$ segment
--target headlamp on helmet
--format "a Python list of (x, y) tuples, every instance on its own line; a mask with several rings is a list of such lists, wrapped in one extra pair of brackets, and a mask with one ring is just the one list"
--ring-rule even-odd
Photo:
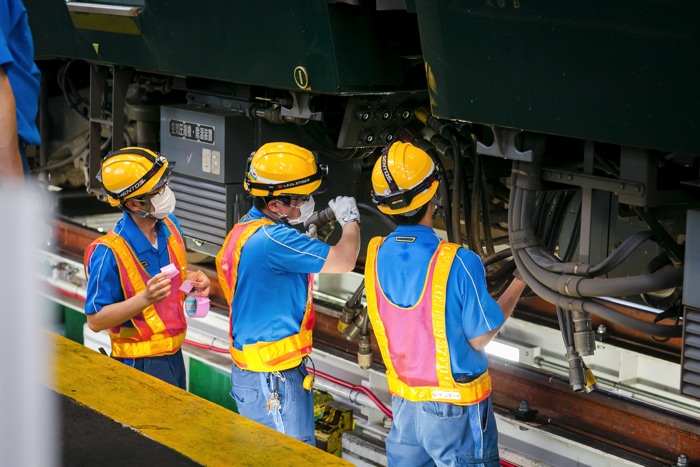
[(244, 180), (244, 189), (252, 195), (266, 197), (309, 195), (325, 191), (325, 184), (328, 171), (327, 166), (317, 163), (312, 153), (306, 149), (290, 143), (266, 143), (251, 155), (247, 162), (246, 172)]
[(170, 179), (174, 164), (168, 162), (165, 156), (147, 149), (132, 147), (128, 147), (110, 153), (103, 159), (100, 172), (96, 176), (97, 180), (101, 183), (111, 205), (119, 206), (129, 199), (138, 198), (164, 186)]
[(427, 153), (409, 143), (396, 142), (390, 147), (383, 150), (381, 156), (375, 164), (372, 174), (372, 190), (371, 195), (374, 202), (383, 213), (394, 215), (398, 214), (409, 215), (414, 213), (422, 206), (431, 200), (437, 191), (439, 176), (436, 165)]

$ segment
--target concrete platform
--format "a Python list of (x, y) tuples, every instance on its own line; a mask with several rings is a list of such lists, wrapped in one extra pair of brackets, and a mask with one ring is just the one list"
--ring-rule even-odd
[(56, 394), (61, 413), (63, 457), (64, 465), (147, 465), (188, 466), (195, 465), (218, 466), (242, 465), (255, 466), (352, 466), (349, 462), (251, 421), (227, 409), (143, 373), (54, 333), (45, 332), (53, 349), (54, 367), (53, 378), (44, 384)]

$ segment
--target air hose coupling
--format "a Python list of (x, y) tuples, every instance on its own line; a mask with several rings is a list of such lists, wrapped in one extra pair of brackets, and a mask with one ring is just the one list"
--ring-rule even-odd
[(584, 369), (583, 362), (580, 356), (576, 353), (572, 347), (567, 349), (566, 357), (568, 361), (569, 371), (569, 382), (571, 387), (574, 392), (580, 392), (586, 389), (586, 377), (584, 373)]
[(352, 322), (359, 311), (357, 307), (353, 306), (348, 300), (344, 306), (339, 319), (337, 327), (338, 332), (344, 335), (348, 327)]
[(371, 367), (372, 359), (371, 338), (369, 333), (365, 334), (360, 334), (358, 338), (358, 364), (360, 368), (364, 369), (368, 369)]

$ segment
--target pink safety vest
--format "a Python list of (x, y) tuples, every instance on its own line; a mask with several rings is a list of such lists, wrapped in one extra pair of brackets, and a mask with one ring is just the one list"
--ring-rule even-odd
[[(243, 351), (234, 347), (233, 337), (233, 324), (232, 313), (230, 313), (230, 353), (235, 364), (240, 368), (260, 372), (281, 371), (298, 366), (306, 355), (312, 352), (312, 332), (315, 321), (315, 313), (313, 305), (313, 278), (309, 273), (308, 282), (306, 308), (301, 324), (299, 333), (295, 334), (274, 342), (260, 342), (243, 346)], [(216, 262), (218, 278), (227, 301), (230, 307), (235, 293), (239, 264), (242, 248), (249, 238), (262, 226), (275, 224), (271, 219), (262, 218), (257, 220), (252, 220), (236, 224), (226, 238), (222, 248), (216, 257)]]
[(400, 307), (391, 302), (383, 292), (377, 276), (377, 252), (385, 238), (375, 236), (368, 245), (365, 279), (368, 313), (387, 371), (387, 379), (390, 393), (412, 401), (436, 401), (452, 403), (458, 405), (471, 405), (489, 397), (491, 390), (491, 381), (487, 371), (470, 383), (457, 383), (452, 376), (450, 356), (446, 333), (445, 320), (446, 288), (451, 266), (459, 246), (451, 243), (441, 242), (431, 260), (420, 299), (415, 305), (405, 308)]
[[(180, 274), (171, 279), (171, 295), (164, 300), (150, 305), (130, 320), (134, 327), (121, 325), (113, 327), (109, 331), (112, 347), (112, 355), (121, 358), (139, 358), (173, 354), (179, 350), (185, 337), (187, 325), (182, 300), (182, 293), (179, 288), (186, 275), (187, 266), (185, 244), (177, 228), (170, 219), (165, 218), (164, 222), (170, 233), (167, 244), (170, 261), (180, 270)], [(126, 299), (130, 298), (145, 290), (147, 282), (151, 277), (144, 268), (136, 254), (123, 237), (111, 231), (93, 241), (85, 251), (84, 264), (87, 277), (87, 266), (97, 245), (106, 245), (115, 255), (123, 292)]]

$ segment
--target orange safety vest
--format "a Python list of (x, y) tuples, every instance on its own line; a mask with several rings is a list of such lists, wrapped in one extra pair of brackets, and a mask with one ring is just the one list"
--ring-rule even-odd
[[(164, 222), (170, 233), (167, 246), (170, 260), (181, 273), (171, 279), (171, 294), (164, 300), (150, 305), (130, 320), (133, 326), (120, 325), (109, 329), (112, 348), (112, 356), (120, 358), (139, 358), (173, 354), (179, 350), (185, 337), (187, 327), (182, 300), (182, 293), (179, 288), (186, 276), (187, 262), (184, 242), (177, 228), (170, 219), (165, 218)], [(93, 241), (86, 250), (84, 260), (86, 275), (90, 258), (98, 245), (105, 245), (112, 251), (116, 259), (123, 292), (126, 300), (146, 290), (146, 283), (152, 277), (147, 272), (134, 251), (124, 238), (110, 230), (108, 233)]]
[(410, 401), (436, 401), (462, 405), (471, 405), (487, 398), (491, 391), (491, 381), (487, 371), (472, 382), (457, 383), (452, 375), (450, 355), (445, 326), (445, 311), (447, 282), (451, 266), (459, 246), (442, 241), (431, 259), (420, 299), (414, 306), (401, 308), (388, 300), (379, 284), (376, 259), (378, 250), (385, 238), (375, 236), (368, 245), (365, 281), (368, 313), (386, 368), (389, 392)]
[[(239, 368), (251, 371), (262, 372), (282, 371), (300, 365), (304, 357), (312, 352), (312, 331), (315, 320), (315, 314), (313, 304), (313, 276), (309, 273), (308, 282), (306, 308), (301, 324), (299, 333), (291, 335), (275, 342), (260, 342), (244, 345), (242, 350), (235, 348), (233, 338), (233, 318), (230, 312), (230, 353), (234, 362)], [(262, 226), (275, 224), (272, 220), (265, 218), (255, 220), (246, 221), (236, 224), (226, 238), (222, 248), (216, 257), (218, 279), (228, 303), (231, 306), (236, 286), (239, 263), (243, 246), (252, 235)]]

